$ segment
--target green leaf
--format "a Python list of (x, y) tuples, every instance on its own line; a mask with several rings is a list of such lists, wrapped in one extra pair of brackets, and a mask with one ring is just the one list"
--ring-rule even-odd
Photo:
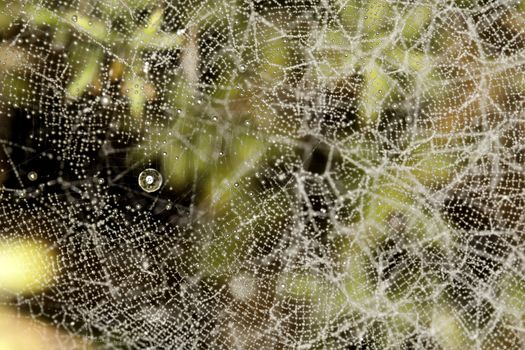
[[(77, 71), (77, 69), (73, 69), (73, 80), (69, 84), (66, 89), (66, 95), (72, 99), (76, 99), (82, 95), (88, 87), (90, 83), (94, 81), (99, 71), (99, 66), (102, 59), (102, 51), (98, 49), (94, 49), (90, 55), (88, 55), (86, 65), (77, 68), (81, 71)], [(74, 62), (72, 62), (72, 66), (78, 65)]]
[(388, 1), (384, 0), (370, 0), (367, 9), (365, 13), (364, 22), (364, 28), (365, 32), (375, 35), (376, 32), (386, 29), (386, 24), (388, 24), (391, 17), (392, 11), (391, 6)]
[(92, 39), (98, 42), (104, 43), (108, 43), (112, 42), (116, 38), (109, 34), (104, 23), (91, 19), (86, 16), (80, 15), (74, 13), (70, 13), (69, 16), (71, 17), (75, 16), (76, 21), (72, 21), (72, 26), (80, 32), (86, 34)]
[(360, 117), (365, 124), (375, 123), (386, 98), (389, 94), (393, 84), (392, 80), (378, 63), (372, 61), (365, 69), (364, 87), (362, 93), (361, 100)]
[(403, 37), (407, 40), (412, 41), (418, 38), (424, 33), (424, 29), (428, 26), (432, 18), (432, 9), (427, 5), (420, 5), (411, 9), (404, 19), (404, 26), (402, 32)]

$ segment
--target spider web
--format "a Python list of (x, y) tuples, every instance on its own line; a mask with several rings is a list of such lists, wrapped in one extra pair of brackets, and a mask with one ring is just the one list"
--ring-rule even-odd
[[(59, 1), (0, 1), (0, 241), (9, 244), (23, 240), (47, 246), (51, 261), (41, 263), (50, 273), (34, 277), (32, 293), (0, 286), (0, 304), (42, 324), (53, 324), (54, 348), (305, 349), (520, 349), (524, 347), (525, 290), (523, 244), (525, 225), (525, 120), (523, 112), (524, 81), (525, 4), (517, 1), (254, 0), (186, 1), (117, 0)], [(163, 178), (159, 191), (149, 193), (137, 182), (143, 169), (156, 169)]]

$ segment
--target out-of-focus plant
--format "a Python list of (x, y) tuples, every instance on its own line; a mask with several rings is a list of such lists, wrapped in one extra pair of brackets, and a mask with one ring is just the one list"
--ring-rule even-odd
[[(26, 240), (18, 240), (14, 241), (0, 241), (0, 303), (14, 296), (36, 294), (52, 286), (55, 279), (59, 277), (56, 257), (51, 246), (42, 242), (33, 242)], [(72, 349), (85, 349), (90, 348), (89, 341), (74, 337), (40, 321), (34, 319), (28, 315), (20, 314), (8, 307), (0, 307), (0, 350), (34, 350), (56, 348), (66, 346)]]
[[(376, 344), (396, 341), (391, 335), (409, 336), (422, 325), (435, 330), (438, 344), (450, 350), (473, 344), (462, 330), (454, 310), (442, 300), (433, 302), (430, 290), (445, 284), (436, 266), (419, 258), (423, 253), (443, 262), (454, 250), (454, 243), (461, 238), (429, 201), (429, 194), (448, 188), (463, 171), (471, 145), (480, 140), (461, 136), (461, 132), (478, 124), (474, 116), (484, 114), (483, 95), (468, 102), (469, 95), (453, 98), (455, 88), (473, 92), (468, 68), (477, 69), (475, 48), (469, 55), (449, 54), (472, 46), (463, 38), (452, 38), (435, 23), (440, 1), (395, 4), (389, 0), (334, 1), (341, 9), (329, 25), (321, 26), (313, 20), (301, 36), (284, 20), (270, 14), (249, 39), (235, 33), (247, 33), (249, 22), (240, 1), (222, 0), (213, 3), (214, 12), (196, 12), (191, 19), (183, 18), (178, 31), (164, 31), (165, 9), (140, 0), (123, 10), (117, 1), (105, 1), (100, 10), (105, 15), (103, 20), (58, 6), (52, 9), (29, 3), (20, 7), (21, 18), (36, 28), (54, 28), (54, 45), (65, 50), (70, 79), (64, 89), (66, 97), (75, 103), (88, 93), (125, 105), (124, 116), (117, 117), (116, 130), (137, 134), (141, 141), (126, 154), (127, 165), (141, 168), (158, 161), (166, 187), (175, 193), (194, 192), (193, 205), (203, 214), (195, 228), (201, 270), (195, 272), (208, 278), (217, 277), (224, 285), (245, 274), (243, 264), (253, 258), (253, 242), (270, 235), (279, 236), (304, 200), (297, 194), (301, 179), (281, 179), (265, 187), (249, 178), (263, 177), (266, 169), (284, 157), (302, 166), (301, 143), (331, 145), (332, 177), (339, 179), (330, 191), (356, 195), (343, 201), (338, 227), (327, 224), (328, 237), (321, 244), (334, 259), (340, 279), (332, 279), (309, 267), (288, 271), (270, 267), (277, 300), (292, 299), (312, 306), (315, 321), (338, 320), (349, 314), (363, 325), (360, 333), (374, 332), (379, 328), (396, 329), (392, 332), (377, 332)], [(290, 118), (285, 109), (302, 102), (290, 90), (318, 96), (319, 85), (327, 89), (326, 99), (343, 90), (345, 104), (354, 105), (352, 120), (338, 125), (340, 139), (329, 134), (303, 135), (302, 120)], [(26, 81), (12, 72), (20, 65), (31, 65), (31, 58), (11, 47), (2, 47), (0, 74), (11, 74), (3, 80), (2, 98), (11, 98), (15, 103), (30, 104), (31, 93)], [(212, 25), (221, 28), (230, 25), (233, 35), (224, 40), (245, 40), (238, 53), (224, 50), (203, 54), (202, 44)], [(510, 275), (501, 280), (509, 309), (516, 307), (520, 289), (510, 287), (518, 277)], [(127, 10), (146, 13), (142, 21), (125, 21), (125, 30), (111, 30), (111, 25)], [(395, 256), (407, 256), (396, 272), (390, 275), (374, 269)], [(155, 68), (147, 57), (174, 56), (177, 63)], [(202, 69), (209, 69), (222, 80), (204, 82)], [(490, 98), (499, 101), (505, 93), (496, 87), (487, 89)], [(523, 0), (513, 15), (513, 23), (523, 23)], [(0, 30), (7, 30), (13, 18), (5, 14), (0, 15)], [(116, 83), (120, 90), (109, 97), (103, 94), (110, 83)], [(21, 291), (30, 284), (21, 279), (11, 288)], [(35, 276), (7, 269), (0, 275)], [(316, 40), (314, 50), (297, 37)], [(272, 225), (262, 225), (264, 215), (273, 215)], [(221, 220), (212, 234), (203, 228)], [(473, 6), (473, 1), (457, 1), (460, 8)], [(414, 319), (423, 309), (432, 317)], [(388, 133), (391, 125), (400, 133), (393, 136)], [(168, 121), (157, 122), (164, 110)], [(233, 25), (228, 22), (226, 14), (236, 18)], [(497, 59), (483, 58), (496, 67)], [(35, 251), (34, 259), (45, 259)], [(394, 240), (398, 246), (389, 248)]]

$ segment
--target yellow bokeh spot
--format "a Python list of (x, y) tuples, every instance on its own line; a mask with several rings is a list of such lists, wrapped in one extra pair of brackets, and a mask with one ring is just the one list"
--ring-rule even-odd
[(43, 243), (24, 241), (15, 241), (13, 242), (4, 242), (0, 243), (0, 294), (5, 293), (14, 293), (37, 292), (47, 287), (51, 282), (55, 270), (54, 265), (55, 255), (48, 245)]
[(37, 350), (60, 349), (69, 349), (74, 350), (79, 349), (94, 349), (91, 343), (88, 339), (72, 336), (64, 331), (60, 331), (54, 327), (45, 323), (25, 316), (19, 315), (14, 311), (10, 309), (0, 307), (0, 350)]

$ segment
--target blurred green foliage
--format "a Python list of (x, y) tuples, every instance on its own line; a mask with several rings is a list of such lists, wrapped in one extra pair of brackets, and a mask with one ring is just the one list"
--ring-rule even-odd
[[(473, 140), (469, 139), (454, 149), (452, 124), (431, 124), (432, 104), (426, 117), (431, 122), (415, 134), (408, 128), (391, 142), (399, 142), (399, 149), (391, 153), (377, 135), (380, 124), (410, 121), (414, 110), (406, 106), (415, 95), (444, 101), (448, 92), (443, 90), (450, 75), (439, 70), (452, 39), (445, 30), (427, 31), (431, 23), (437, 29), (435, 13), (440, 1), (396, 2), (381, 0), (334, 1), (341, 9), (321, 32), (317, 23), (311, 24), (303, 35), (306, 45), (287, 21), (269, 10), (264, 23), (253, 29), (245, 1), (222, 1), (196, 3), (196, 13), (181, 18), (178, 30), (164, 30), (167, 10), (148, 1), (127, 2), (125, 7), (118, 1), (97, 2), (99, 16), (57, 5), (43, 7), (37, 2), (1, 3), (0, 30), (6, 34), (15, 22), (23, 22), (35, 30), (52, 31), (53, 45), (63, 48), (68, 67), (64, 95), (71, 101), (99, 97), (107, 81), (117, 81), (119, 90), (111, 96), (113, 103), (124, 103), (126, 117), (116, 115), (117, 129), (140, 140), (126, 155), (126, 165), (141, 169), (159, 163), (167, 187), (175, 193), (194, 192), (194, 206), (204, 213), (203, 223), (195, 224), (202, 277), (219, 279), (223, 284), (239, 273), (253, 256), (252, 241), (279, 239), (290, 226), (290, 217), (301, 211), (294, 178), (264, 186), (252, 180), (256, 175), (279, 176), (274, 164), (284, 158), (301, 167), (305, 161), (300, 143), (305, 141), (298, 126), (303, 122), (287, 111), (288, 105), (301, 104), (290, 91), (325, 87), (330, 98), (339, 85), (352, 86), (343, 103), (356, 105), (351, 127), (341, 122), (337, 127), (344, 137), (332, 139), (330, 135), (315, 135), (313, 143), (328, 143), (336, 148), (332, 156), (334, 177), (340, 177), (335, 194), (356, 192), (344, 209), (353, 214), (339, 219), (346, 225), (346, 233), (329, 224), (325, 248), (341, 266), (338, 278), (330, 279), (315, 269), (306, 268), (289, 271), (276, 267), (272, 269), (277, 298), (297, 300), (312, 305), (315, 320), (336, 319), (346, 313), (357, 316), (378, 315), (364, 332), (375, 333), (376, 344), (393, 342), (392, 335), (407, 337), (422, 325), (441, 328), (440, 346), (445, 349), (468, 347), (470, 343), (445, 299), (430, 303), (429, 291), (443, 284), (439, 272), (417, 260), (419, 254), (449, 255), (458, 233), (428, 204), (428, 194), (449, 185), (466, 165), (465, 151)], [(384, 287), (375, 266), (378, 253), (392, 240), (407, 242), (406, 246), (417, 246), (421, 251), (407, 251), (407, 259), (416, 265), (400, 269), (399, 276), (390, 278), (391, 288)], [(2, 96), (15, 104), (30, 106), (33, 90), (14, 63), (2, 76)], [(224, 48), (239, 40), (238, 53), (220, 49), (206, 57), (203, 50), (205, 36), (211, 27), (226, 28)], [(511, 310), (522, 306), (523, 294), (514, 275), (505, 276), (502, 288), (510, 288), (506, 302)], [(177, 61), (161, 68), (160, 78), (151, 74), (148, 57), (173, 53)], [(170, 119), (158, 122), (161, 103), (169, 104)], [(199, 81), (207, 68), (217, 69), (214, 82)], [(146, 13), (139, 22), (126, 17), (126, 11)], [(456, 124), (469, 125), (460, 115), (448, 115)], [(450, 137), (426, 137), (430, 133), (451, 132)], [(467, 8), (475, 2), (458, 1), (458, 6)], [(523, 1), (515, 8), (523, 18)], [(33, 58), (26, 56), (23, 64), (30, 66)], [(407, 281), (411, 281), (421, 289), (414, 291)], [(415, 319), (425, 312), (433, 317)], [(213, 226), (213, 234), (201, 228)], [(121, 30), (109, 27), (120, 22)], [(317, 40), (315, 50), (307, 46)]]

